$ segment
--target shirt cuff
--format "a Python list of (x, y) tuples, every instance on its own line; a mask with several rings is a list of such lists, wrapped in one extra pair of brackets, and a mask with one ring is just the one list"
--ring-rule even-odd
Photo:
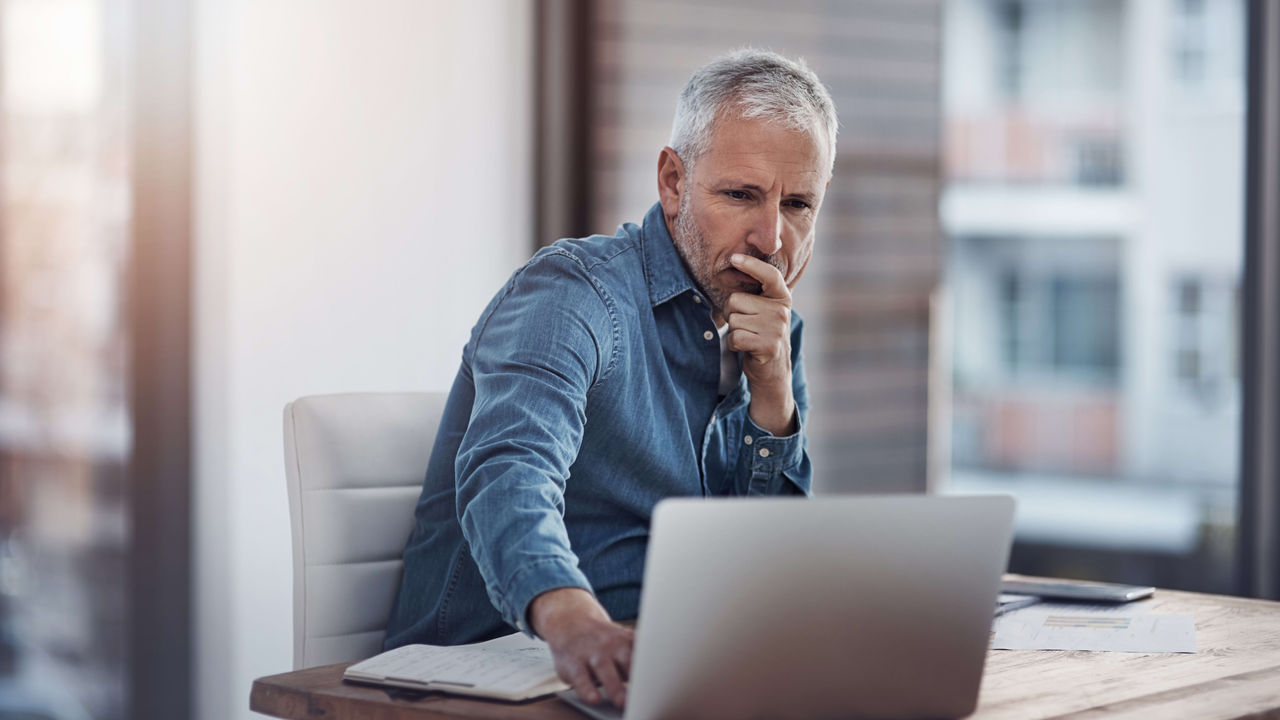
[(528, 621), (529, 606), (538, 595), (550, 590), (565, 587), (578, 587), (595, 594), (586, 577), (577, 566), (561, 558), (548, 558), (523, 565), (505, 585), (506, 593), (495, 599), (495, 604), (501, 611), (506, 621), (530, 637), (537, 637)]
[(747, 463), (750, 470), (750, 481), (747, 494), (777, 494), (782, 490), (781, 485), (789, 477), (797, 486), (797, 490), (809, 495), (808, 474), (796, 472), (804, 461), (803, 422), (796, 411), (797, 430), (789, 436), (777, 437), (755, 424), (748, 413), (745, 418), (742, 442), (742, 451), (748, 453)]

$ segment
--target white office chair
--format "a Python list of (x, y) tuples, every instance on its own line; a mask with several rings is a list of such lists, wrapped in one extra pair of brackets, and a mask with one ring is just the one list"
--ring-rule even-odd
[(412, 527), (414, 510), (446, 398), (442, 393), (383, 393), (304, 396), (284, 408), (285, 461), (293, 545), (294, 669), (358, 660), (380, 653), (390, 611), (402, 572), (402, 551)]

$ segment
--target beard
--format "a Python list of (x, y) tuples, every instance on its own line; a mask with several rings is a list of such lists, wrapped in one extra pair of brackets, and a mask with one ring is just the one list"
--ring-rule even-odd
[[(742, 279), (742, 275), (728, 262), (729, 253), (717, 261), (710, 243), (689, 208), (689, 194), (685, 193), (681, 198), (678, 212), (674, 220), (672, 230), (674, 244), (687, 270), (700, 290), (712, 304), (712, 309), (727, 320), (725, 309), (731, 295), (736, 292), (761, 294), (761, 284), (752, 278)], [(747, 246), (735, 252), (762, 260), (777, 268), (786, 278), (786, 269), (782, 260), (777, 254), (766, 255), (753, 247)]]

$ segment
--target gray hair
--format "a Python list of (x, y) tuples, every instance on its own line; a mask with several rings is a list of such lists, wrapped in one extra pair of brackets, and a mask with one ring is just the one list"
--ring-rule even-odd
[(801, 60), (794, 61), (772, 52), (747, 48), (722, 56), (694, 72), (681, 92), (674, 118), (670, 145), (689, 168), (708, 150), (714, 125), (721, 114), (731, 108), (744, 118), (762, 118), (782, 122), (791, 129), (809, 131), (816, 120), (825, 131), (832, 171), (834, 165), (838, 119), (830, 94), (814, 72)]

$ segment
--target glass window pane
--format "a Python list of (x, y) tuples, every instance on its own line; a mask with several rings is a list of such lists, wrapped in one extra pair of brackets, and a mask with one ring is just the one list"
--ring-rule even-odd
[(950, 491), (1009, 491), (1021, 500), (1013, 569), (1031, 573), (1077, 576), (1219, 591), (1230, 591), (1241, 405), (1238, 364), (1239, 291), (1243, 242), (1244, 14), (1241, 0), (956, 0), (945, 3), (944, 107), (945, 173), (941, 215), (948, 242), (945, 294), (950, 311)]
[(126, 354), (123, 280), (128, 249), (131, 189), (126, 46), (127, 0), (0, 0), (0, 275), (0, 717), (65, 718), (122, 718), (125, 713), (126, 662), (125, 636), (128, 509), (125, 467), (131, 442), (125, 390)]

